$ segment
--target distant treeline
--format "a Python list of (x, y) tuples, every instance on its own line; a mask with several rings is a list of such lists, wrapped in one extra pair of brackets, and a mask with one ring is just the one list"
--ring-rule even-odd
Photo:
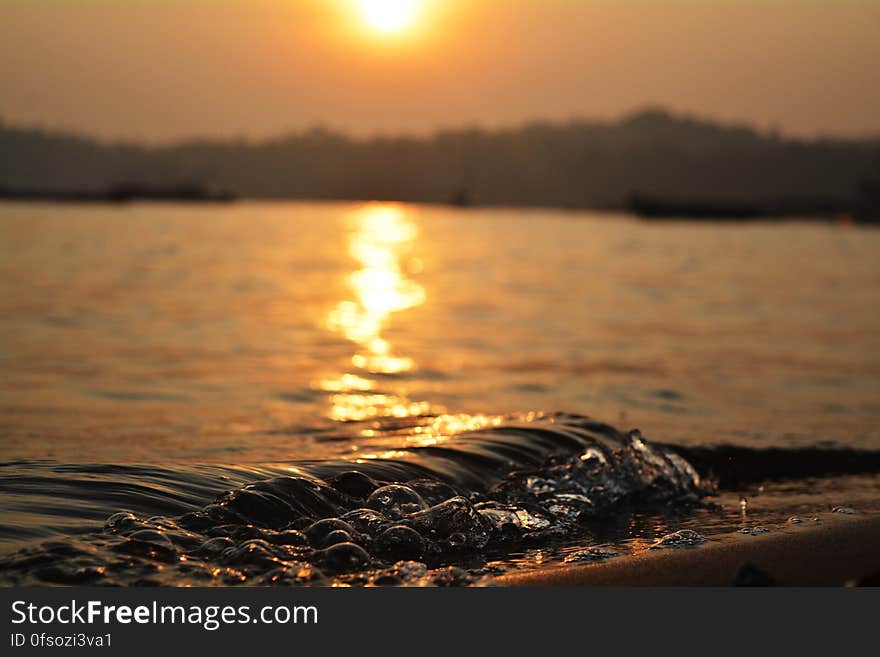
[(305, 199), (368, 199), (490, 205), (518, 205), (584, 208), (624, 208), (634, 199), (660, 199), (672, 204), (698, 198), (701, 203), (750, 207), (843, 207), (858, 200), (860, 190), (873, 189), (880, 174), (880, 139), (848, 140), (795, 140), (741, 126), (720, 125), (651, 109), (614, 122), (535, 123), (509, 130), (472, 129), (440, 132), (429, 138), (385, 137), (359, 140), (322, 128), (267, 141), (197, 141), (161, 147), (103, 143), (88, 138), (14, 127), (0, 123), (0, 189), (54, 190), (88, 196), (124, 185), (148, 189), (193, 187), (226, 197)]

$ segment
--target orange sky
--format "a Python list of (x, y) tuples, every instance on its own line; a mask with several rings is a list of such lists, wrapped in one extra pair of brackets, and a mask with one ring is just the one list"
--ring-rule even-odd
[(517, 124), (530, 119), (612, 118), (645, 105), (659, 105), (708, 117), (748, 122), (798, 135), (880, 133), (880, 0), (421, 0), (413, 26), (397, 35), (384, 36), (366, 27), (353, 0), (0, 0), (0, 115), (6, 122), (65, 128), (110, 137), (164, 140), (194, 136), (268, 136), (321, 123), (356, 133), (422, 133), (440, 126)]

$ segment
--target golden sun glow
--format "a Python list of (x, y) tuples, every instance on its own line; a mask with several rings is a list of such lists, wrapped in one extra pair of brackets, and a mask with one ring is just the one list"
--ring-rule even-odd
[(402, 31), (411, 25), (417, 12), (419, 0), (360, 0), (361, 13), (365, 22), (373, 29), (385, 33), (393, 33)]
[(381, 334), (391, 314), (421, 305), (425, 299), (424, 287), (406, 277), (404, 259), (416, 238), (417, 228), (400, 206), (376, 204), (364, 207), (355, 217), (357, 228), (349, 238), (349, 254), (363, 267), (349, 275), (349, 282), (358, 299), (341, 301), (331, 313), (328, 321), (329, 327), (363, 348), (363, 352), (354, 355), (351, 362), (359, 369), (374, 373), (393, 374), (411, 370), (414, 365), (410, 358), (393, 355), (390, 343)]
[[(385, 331), (393, 315), (418, 307), (426, 302), (426, 288), (408, 276), (422, 271), (421, 261), (413, 256), (418, 236), (418, 228), (406, 206), (384, 203), (366, 204), (352, 214), (348, 242), (349, 254), (359, 268), (347, 277), (354, 298), (340, 301), (327, 316), (327, 327), (357, 345), (357, 351), (350, 359), (355, 370), (320, 380), (319, 388), (330, 394), (329, 418), (341, 422), (362, 422), (379, 418), (410, 419), (412, 423), (389, 427), (388, 431), (397, 431), (409, 445), (438, 445), (457, 433), (500, 425), (502, 416), (447, 414), (444, 407), (430, 402), (410, 399), (404, 378), (403, 385), (394, 385), (398, 378), (414, 370), (417, 364), (409, 357), (396, 355)], [(379, 435), (380, 446), (387, 437), (378, 424), (374, 423), (363, 427), (358, 434), (368, 443)], [(398, 458), (401, 452), (361, 453), (362, 458)]]
[(394, 354), (391, 343), (382, 335), (391, 315), (421, 305), (425, 299), (424, 287), (406, 276), (407, 270), (417, 269), (418, 260), (410, 257), (409, 252), (416, 240), (417, 229), (403, 208), (386, 204), (366, 205), (353, 215), (354, 229), (349, 237), (349, 254), (362, 267), (349, 275), (349, 283), (357, 298), (339, 302), (328, 317), (328, 328), (340, 333), (361, 348), (351, 357), (351, 363), (360, 373), (348, 373), (321, 381), (320, 388), (332, 393), (330, 418), (340, 421), (359, 421), (379, 416), (403, 418), (427, 414), (433, 409), (427, 402), (412, 401), (399, 392), (376, 390), (376, 381), (360, 374), (393, 376), (414, 370), (415, 364), (411, 358)]

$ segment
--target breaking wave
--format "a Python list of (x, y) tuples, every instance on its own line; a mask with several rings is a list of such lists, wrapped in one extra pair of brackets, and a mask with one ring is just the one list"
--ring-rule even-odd
[[(585, 523), (613, 515), (622, 509), (662, 504), (680, 507), (700, 505), (729, 468), (731, 455), (722, 449), (689, 449), (649, 443), (638, 431), (623, 432), (588, 417), (558, 414), (514, 420), (367, 458), (315, 461), (252, 469), (203, 466), (180, 470), (142, 466), (60, 466), (56, 464), (4, 464), (0, 484), (5, 493), (21, 492), (29, 501), (42, 490), (44, 508), (59, 504), (57, 516), (78, 515), (58, 501), (77, 486), (82, 500), (77, 523), (58, 527), (56, 537), (18, 549), (0, 560), (3, 584), (220, 585), (451, 585), (484, 583), (493, 572), (486, 555), (500, 555), (587, 535)], [(879, 469), (877, 453), (870, 458), (840, 458), (854, 467)], [(27, 518), (27, 509), (18, 507), (18, 518)], [(5, 526), (2, 535), (8, 538), (15, 530)], [(90, 518), (104, 519), (102, 528)], [(40, 536), (35, 520), (32, 535)]]

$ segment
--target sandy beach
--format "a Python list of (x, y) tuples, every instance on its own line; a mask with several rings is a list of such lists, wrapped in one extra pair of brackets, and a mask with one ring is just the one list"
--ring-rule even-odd
[(833, 520), (815, 524), (790, 526), (785, 529), (756, 536), (740, 534), (724, 535), (697, 547), (647, 550), (632, 556), (590, 565), (556, 567), (538, 571), (505, 575), (498, 578), (499, 585), (516, 586), (727, 586), (735, 584), (753, 584), (803, 586), (878, 585), (880, 578), (880, 517), (844, 516), (838, 514)]

